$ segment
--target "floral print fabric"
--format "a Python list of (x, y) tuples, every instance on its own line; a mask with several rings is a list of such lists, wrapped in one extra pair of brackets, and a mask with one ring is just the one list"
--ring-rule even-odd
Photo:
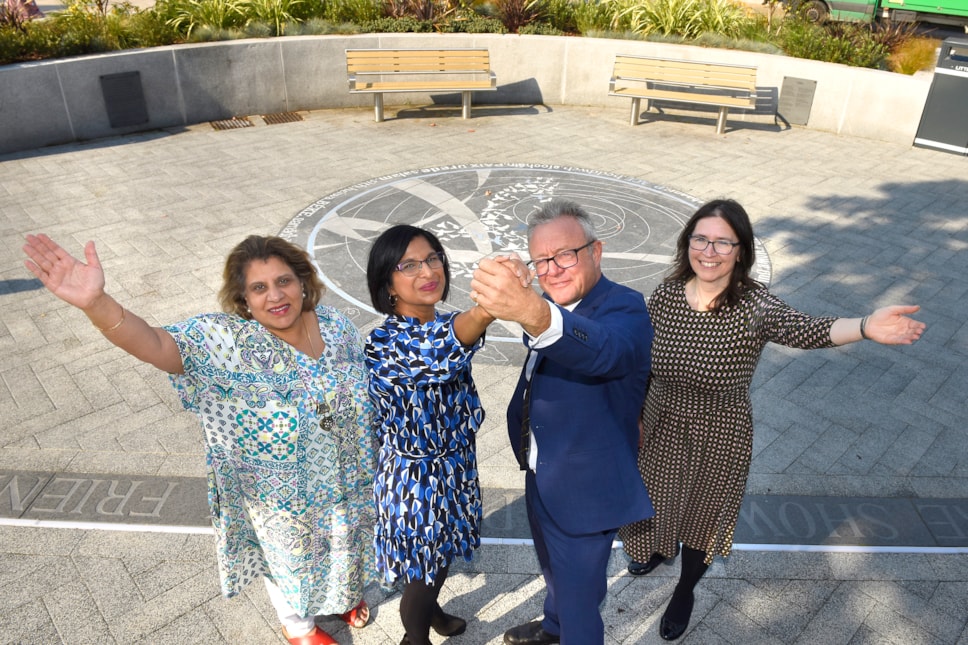
[(350, 321), (332, 307), (320, 306), (315, 310), (326, 349), (317, 362), (271, 334), (261, 324), (228, 314), (206, 314), (166, 327), (178, 346), (186, 373), (170, 377), (184, 407), (198, 414), (205, 434), (210, 508), (217, 539), (217, 555), (223, 594), (230, 598), (259, 575), (266, 575), (281, 589), (289, 605), (303, 616), (343, 613), (360, 601), (364, 586), (376, 576), (372, 551), (374, 446), (372, 440), (372, 407), (367, 397), (362, 338)]
[(378, 570), (387, 582), (423, 580), (432, 585), (439, 570), (459, 555), (468, 560), (479, 545), (482, 507), (477, 474), (475, 436), (485, 416), (471, 374), (471, 357), (483, 344), (483, 340), (470, 347), (462, 345), (453, 332), (454, 314), (437, 314), (435, 320), (422, 325), (417, 319), (392, 316), (371, 332), (366, 344), (366, 360), (370, 373), (369, 391), (378, 414), (379, 455), (374, 489), (378, 516), (375, 539)]

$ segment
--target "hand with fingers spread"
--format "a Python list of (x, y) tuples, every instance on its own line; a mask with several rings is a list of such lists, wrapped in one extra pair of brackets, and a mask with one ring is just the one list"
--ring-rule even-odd
[(45, 234), (27, 235), (23, 250), (30, 259), (25, 261), (26, 266), (44, 285), (49, 291), (62, 300), (83, 310), (91, 306), (104, 292), (105, 278), (93, 241), (87, 242), (84, 249), (86, 263), (72, 256)]

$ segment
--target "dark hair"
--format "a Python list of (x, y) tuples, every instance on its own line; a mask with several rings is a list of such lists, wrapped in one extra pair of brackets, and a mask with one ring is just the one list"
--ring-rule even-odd
[(368, 287), (372, 304), (378, 312), (388, 315), (394, 314), (394, 303), (389, 292), (397, 266), (403, 258), (411, 242), (418, 236), (426, 239), (435, 252), (443, 254), (444, 261), (445, 284), (441, 300), (445, 300), (448, 296), (451, 277), (449, 263), (443, 247), (438, 238), (431, 232), (414, 226), (401, 224), (393, 226), (382, 233), (373, 243), (369, 252), (366, 274)]
[(245, 301), (246, 273), (250, 264), (254, 260), (268, 261), (272, 256), (278, 258), (291, 268), (301, 283), (305, 294), (302, 307), (302, 311), (309, 311), (315, 308), (325, 291), (325, 287), (319, 277), (308, 253), (301, 248), (279, 237), (251, 235), (236, 246), (228, 255), (223, 272), (223, 284), (219, 293), (219, 298), (223, 311), (251, 320), (252, 316)]
[(527, 235), (529, 242), (535, 228), (541, 225), (565, 216), (572, 217), (579, 223), (585, 234), (587, 242), (592, 242), (597, 240), (595, 228), (590, 216), (584, 208), (575, 202), (563, 199), (553, 199), (540, 207), (527, 218)]
[(679, 235), (672, 269), (665, 281), (687, 281), (695, 275), (689, 260), (689, 239), (700, 220), (711, 217), (720, 217), (732, 228), (739, 240), (738, 254), (728, 286), (711, 304), (711, 311), (717, 311), (726, 306), (735, 305), (746, 291), (759, 285), (749, 275), (754, 264), (755, 256), (753, 229), (747, 211), (737, 202), (730, 199), (720, 199), (711, 201), (703, 205), (692, 215)]

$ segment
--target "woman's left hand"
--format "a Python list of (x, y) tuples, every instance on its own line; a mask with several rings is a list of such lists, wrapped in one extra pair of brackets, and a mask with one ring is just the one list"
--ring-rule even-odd
[(896, 305), (883, 307), (876, 310), (868, 317), (864, 329), (864, 333), (868, 339), (884, 344), (911, 344), (919, 339), (926, 328), (926, 324), (911, 318), (906, 314), (913, 314), (921, 308), (916, 305)]

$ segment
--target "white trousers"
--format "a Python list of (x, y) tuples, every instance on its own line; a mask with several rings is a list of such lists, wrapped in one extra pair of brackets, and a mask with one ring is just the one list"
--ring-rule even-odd
[(304, 636), (313, 630), (314, 624), (314, 616), (302, 617), (289, 605), (280, 589), (267, 577), (263, 576), (270, 601), (276, 611), (282, 625), (290, 637)]

